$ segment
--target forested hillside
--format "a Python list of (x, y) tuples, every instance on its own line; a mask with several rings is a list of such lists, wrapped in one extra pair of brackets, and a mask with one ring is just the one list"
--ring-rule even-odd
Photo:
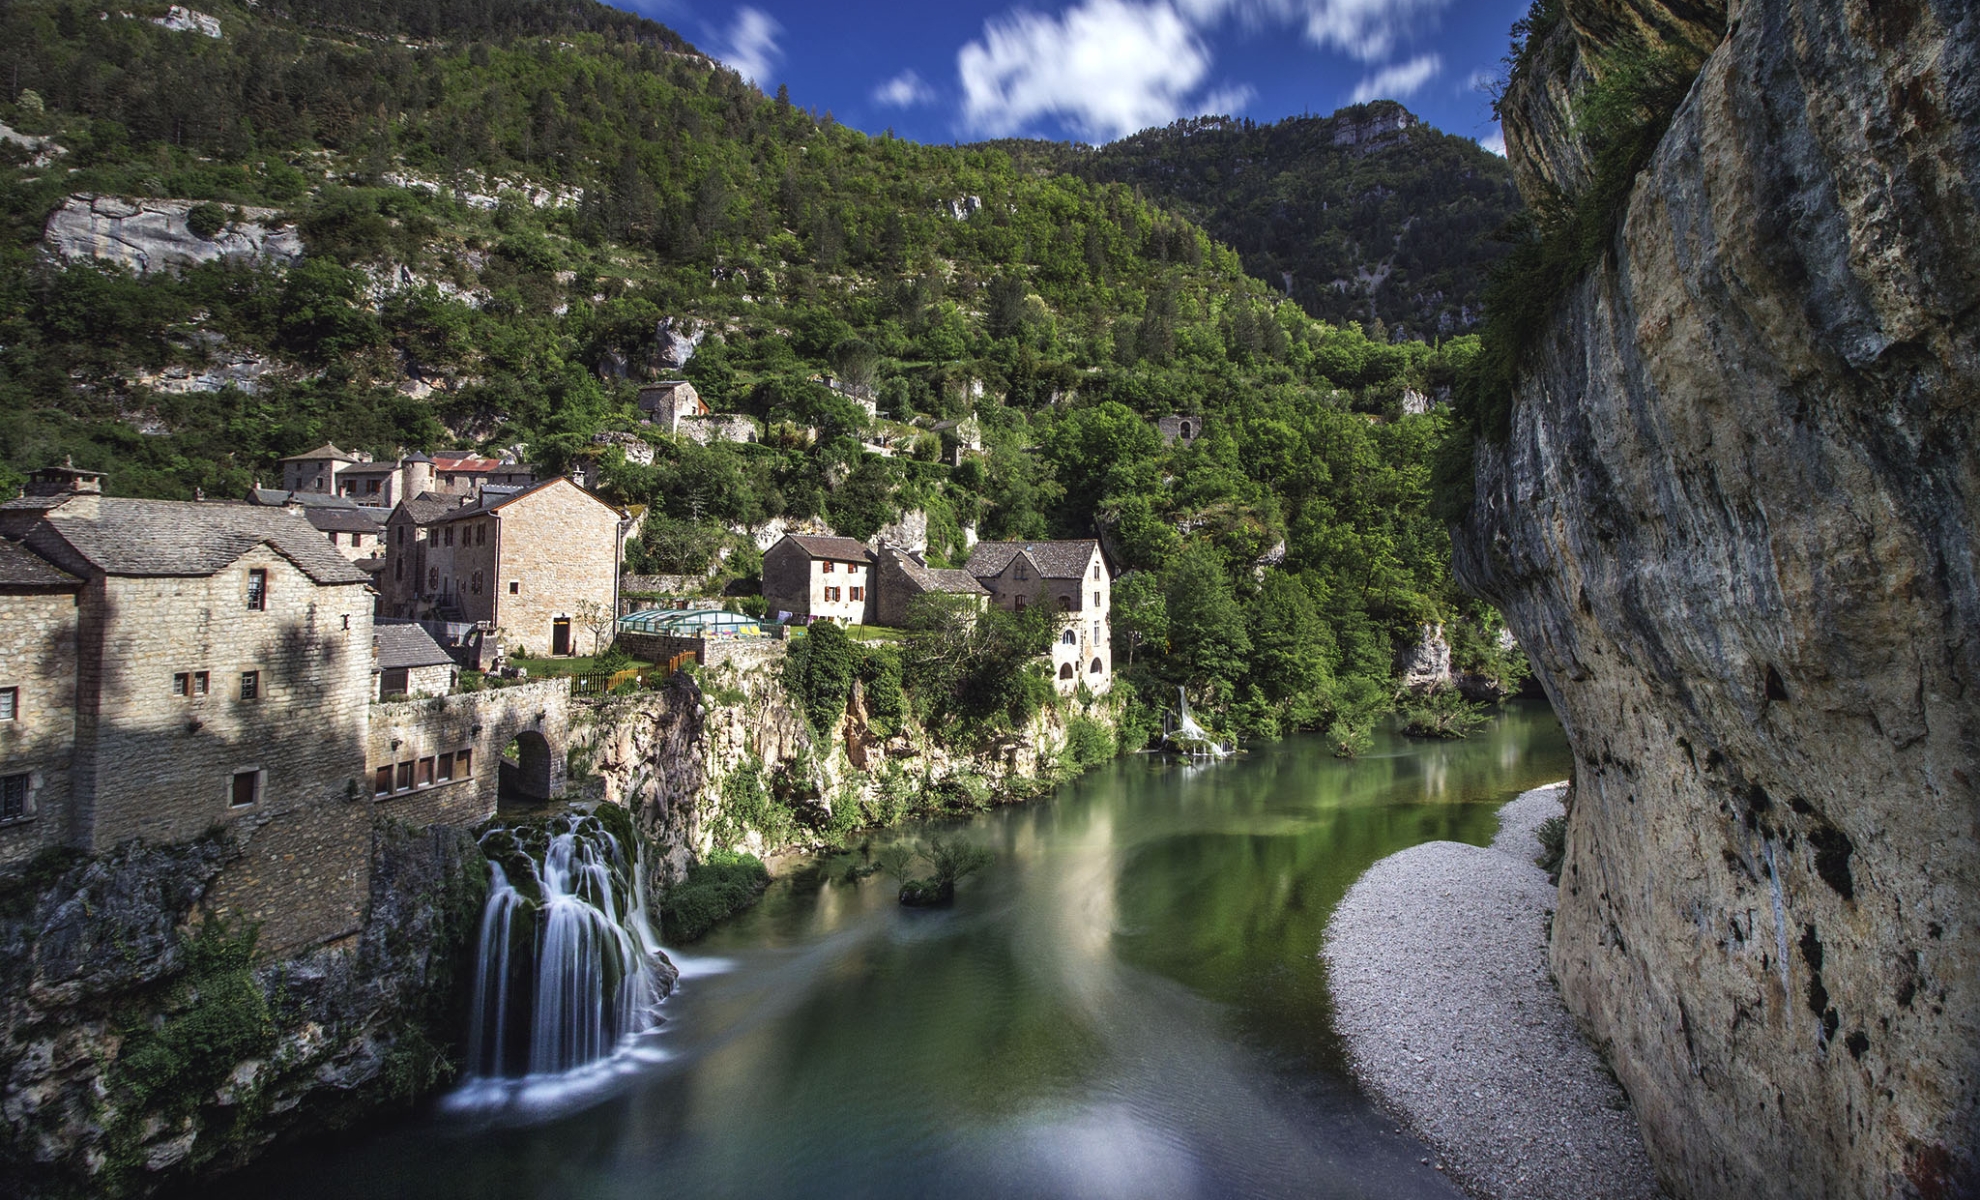
[[(107, 15), (77, 3), (0, 3), (9, 133), (0, 152), (0, 486), (60, 456), (109, 472), (113, 492), (237, 496), (278, 459), (327, 441), (381, 455), (433, 445), (516, 446), (553, 471), (592, 461), (611, 498), (655, 510), (634, 558), (644, 570), (693, 570), (728, 544), (746, 565), (751, 548), (733, 532), (776, 516), (817, 517), (862, 538), (911, 507), (929, 513), (933, 558), (960, 556), (965, 525), (990, 538), (1106, 534), (1125, 568), (1117, 633), (1145, 691), (1192, 686), (1209, 713), (1244, 731), (1366, 722), (1388, 699), (1391, 653), (1423, 623), (1457, 616), (1445, 530), (1428, 512), (1428, 473), (1449, 420), (1403, 411), (1443, 392), (1476, 343), (1370, 340), (1357, 325), (1321, 323), (1242, 270), (1238, 255), (1121, 183), (1017, 167), (1001, 148), (924, 146), (864, 134), (746, 85), (661, 26), (578, 0), (434, 4), (414, 0), (206, 7), (219, 29), (175, 28), (160, 4)], [(750, 415), (764, 432), (756, 444), (701, 447), (645, 429), (656, 461), (634, 466), (596, 434), (638, 431), (638, 383), (680, 370), (717, 410)], [(100, 257), (118, 248), (56, 234), (85, 196), (178, 201), (175, 230), (212, 261), (143, 271)], [(933, 423), (976, 414), (985, 452), (945, 457)], [(299, 234), (298, 255), (224, 253), (287, 223)], [(1201, 414), (1206, 436), (1165, 446), (1151, 420), (1167, 413)], [(1475, 614), (1467, 664), (1493, 670), (1490, 614)], [(660, 323), (703, 338), (683, 370), (668, 360)], [(877, 400), (877, 420), (848, 396)]]
[(1201, 224), (1210, 235), (1238, 250), (1244, 269), (1295, 299), (1311, 315), (1331, 322), (1364, 322), (1380, 337), (1434, 339), (1468, 330), (1479, 322), (1487, 273), (1505, 249), (1493, 236), (1521, 207), (1507, 163), (1470, 140), (1425, 126), (1394, 101), (1344, 107), (1330, 117), (1294, 117), (1271, 124), (1220, 117), (1188, 119), (1095, 148), (1022, 141), (1000, 142), (1021, 164), (1047, 172), (1072, 172), (1096, 182), (1120, 182)]

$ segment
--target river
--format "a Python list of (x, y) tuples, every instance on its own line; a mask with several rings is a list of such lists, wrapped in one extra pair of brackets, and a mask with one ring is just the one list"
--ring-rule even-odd
[(992, 848), (994, 865), (963, 882), (951, 911), (903, 910), (884, 876), (847, 884), (818, 869), (789, 871), (754, 909), (679, 956), (685, 979), (636, 1056), (582, 1099), (549, 1088), (540, 1108), (465, 1115), (444, 1105), (340, 1141), (289, 1151), (199, 1194), (285, 1197), (1086, 1197), (1457, 1197), (1420, 1145), (1380, 1116), (1345, 1073), (1317, 952), (1327, 916), (1356, 877), (1381, 856), (1428, 839), (1489, 843), (1499, 802), (1569, 773), (1565, 738), (1544, 703), (1521, 703), (1464, 742), (1424, 743), (1384, 734), (1364, 759), (1338, 762), (1317, 738), (1298, 737), (1200, 768), (1139, 755), (1096, 770), (1043, 801), (941, 828)]

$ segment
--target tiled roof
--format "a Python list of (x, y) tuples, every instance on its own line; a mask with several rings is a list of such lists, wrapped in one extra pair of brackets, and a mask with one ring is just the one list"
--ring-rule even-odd
[(862, 542), (844, 537), (786, 534), (784, 539), (796, 545), (812, 558), (852, 561), (875, 562), (874, 552)]
[(400, 468), (400, 463), (392, 461), (380, 461), (365, 463), (353, 463), (338, 472), (339, 476), (385, 474), (396, 473)]
[(1041, 578), (1056, 579), (1079, 578), (1085, 573), (1098, 544), (1094, 539), (1029, 542), (981, 542), (974, 548), (965, 566), (967, 572), (978, 579), (999, 576), (1020, 553), (1024, 554), (1037, 570)]
[(56, 567), (17, 542), (0, 539), (0, 586), (45, 589), (66, 589), (78, 586), (82, 582), (74, 576)]
[(423, 526), (433, 523), (451, 515), (461, 507), (459, 498), (443, 496), (430, 492), (423, 492), (419, 496), (406, 499), (400, 505), (416, 525)]
[(379, 620), (373, 625), (377, 667), (382, 670), (451, 664), (453, 660), (420, 624), (410, 621)]
[(48, 511), (24, 540), (43, 553), (52, 539), (95, 569), (115, 576), (206, 576), (222, 570), (262, 543), (270, 546), (319, 584), (366, 583), (369, 577), (355, 568), (302, 518), (284, 510), (248, 505), (130, 499), (102, 497), (95, 502), (96, 516), (65, 506)]
[(309, 452), (284, 458), (279, 461), (304, 461), (327, 460), (350, 462), (355, 461), (352, 457), (328, 442), (322, 446)]
[(436, 469), (442, 472), (471, 473), (483, 473), (493, 471), (504, 465), (497, 459), (477, 455), (472, 452), (459, 452), (441, 451), (434, 454), (434, 461)]
[(619, 514), (617, 510), (561, 475), (525, 486), (499, 486), (483, 485), (479, 499), (475, 503), (446, 511), (434, 520), (447, 521), (483, 516), (505, 507), (522, 499), (562, 483), (568, 484), (583, 496), (611, 512), (616, 519)]

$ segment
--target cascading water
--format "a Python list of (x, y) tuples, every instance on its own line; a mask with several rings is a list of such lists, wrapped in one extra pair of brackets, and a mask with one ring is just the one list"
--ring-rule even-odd
[(1168, 736), (1169, 744), (1180, 752), (1194, 758), (1222, 759), (1231, 752), (1227, 747), (1213, 739), (1209, 732), (1196, 723), (1191, 715), (1186, 695), (1179, 686), (1179, 724)]
[(476, 1104), (507, 1097), (515, 1080), (543, 1082), (583, 1073), (629, 1048), (636, 1036), (657, 1024), (657, 1008), (675, 976), (647, 919), (645, 867), (627, 821), (617, 835), (600, 816), (573, 811), (552, 818), (488, 829), (480, 841), (491, 868), (491, 883), (481, 922), (468, 1042), (467, 1078), (461, 1094)]

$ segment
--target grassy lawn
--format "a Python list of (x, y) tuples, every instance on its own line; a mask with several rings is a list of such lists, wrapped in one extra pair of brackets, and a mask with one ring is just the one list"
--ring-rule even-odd
[[(549, 658), (509, 659), (509, 665), (525, 668), (533, 678), (595, 673), (601, 669), (597, 665), (597, 656), (580, 656), (565, 658)], [(647, 669), (655, 665), (635, 660), (627, 665), (631, 668)]]

